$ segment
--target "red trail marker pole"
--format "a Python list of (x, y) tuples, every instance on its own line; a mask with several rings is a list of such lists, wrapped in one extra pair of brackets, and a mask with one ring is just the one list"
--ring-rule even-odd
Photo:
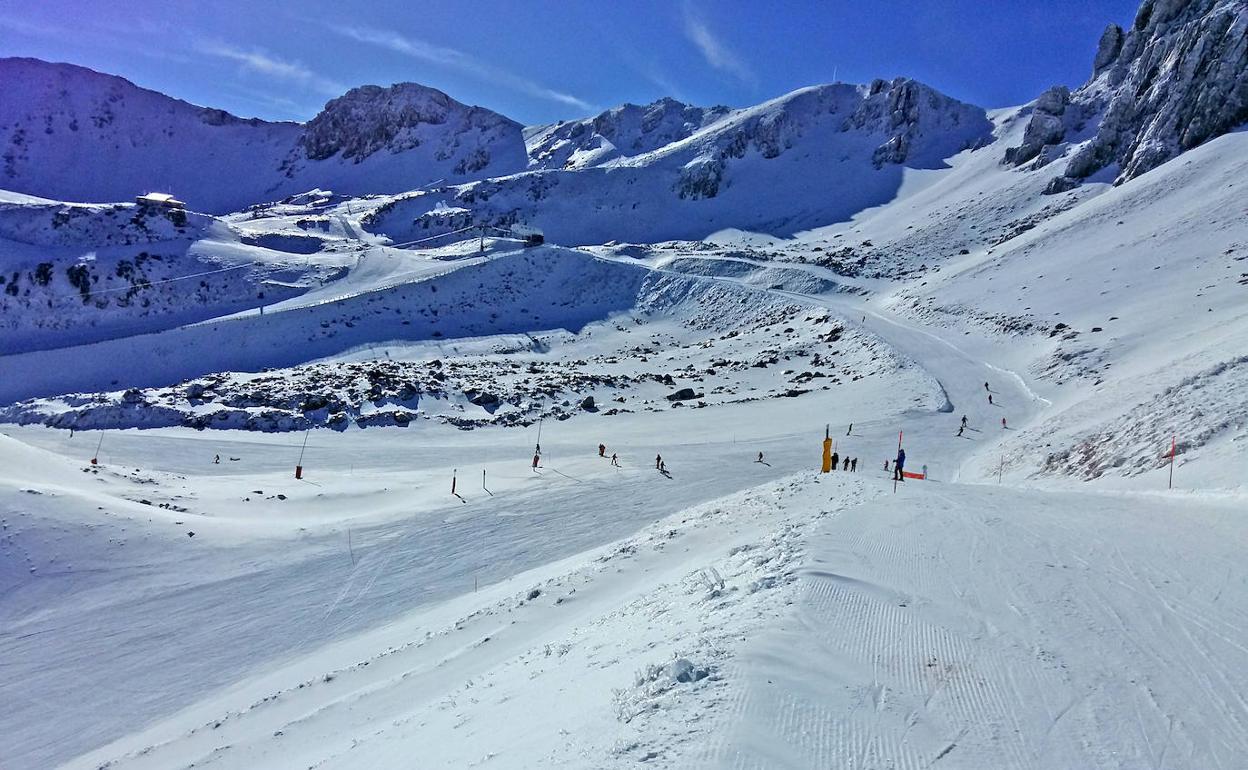
[(1172, 442), (1170, 456), (1170, 464), (1168, 490), (1173, 488), (1174, 461), (1176, 450), (1177, 435), (1172, 435)]

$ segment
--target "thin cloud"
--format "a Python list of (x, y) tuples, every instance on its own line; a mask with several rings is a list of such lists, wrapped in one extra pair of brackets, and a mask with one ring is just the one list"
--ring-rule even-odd
[(205, 41), (198, 41), (194, 47), (201, 53), (237, 63), (250, 70), (268, 77), (295, 83), (330, 96), (339, 96), (348, 89), (342, 84), (322, 76), (299, 63), (285, 60), (255, 49), (245, 50), (221, 42)]
[(25, 21), (10, 17), (0, 17), (0, 27), (6, 28), (19, 34), (31, 37), (49, 37), (54, 38), (63, 36), (67, 31), (62, 28), (55, 28)]
[(484, 80), (503, 83), (535, 97), (568, 105), (587, 112), (592, 112), (595, 108), (587, 102), (572, 95), (552, 89), (541, 84), (499, 69), (456, 49), (431, 44), (425, 41), (401, 35), (395, 32), (364, 27), (342, 27), (334, 26), (333, 31), (357, 41), (384, 48), (429, 63), (456, 69)]
[(696, 47), (710, 66), (735, 77), (746, 84), (756, 84), (757, 77), (741, 58), (710, 30), (687, 4), (684, 9), (684, 29), (686, 36)]

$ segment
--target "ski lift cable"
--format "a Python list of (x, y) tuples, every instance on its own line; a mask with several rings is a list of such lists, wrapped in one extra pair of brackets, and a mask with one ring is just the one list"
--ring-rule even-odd
[[(130, 286), (96, 290), (91, 290), (89, 295), (93, 296), (123, 292), (127, 292), (138, 289), (145, 289), (156, 286), (174, 283), (180, 281), (192, 279), (257, 266), (252, 264), (243, 264), (224, 268), (149, 282), (142, 284), (135, 284)], [(48, 299), (57, 299), (82, 296), (81, 292), (51, 295)]]
[(421, 243), (430, 241), (480, 228), (477, 224), (456, 230), (416, 240), (389, 245), (392, 248), (400, 248)]

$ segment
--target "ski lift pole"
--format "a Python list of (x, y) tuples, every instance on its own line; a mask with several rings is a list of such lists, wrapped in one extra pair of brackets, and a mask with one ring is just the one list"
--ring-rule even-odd
[(99, 454), (105, 434), (103, 430), (101, 430), (100, 438), (97, 444), (97, 448), (95, 453), (90, 462), (91, 465), (98, 465), (98, 458)]
[(300, 455), (296, 466), (295, 477), (297, 479), (302, 479), (302, 463), (310, 430), (310, 428), (305, 431), (305, 435), (302, 443)]

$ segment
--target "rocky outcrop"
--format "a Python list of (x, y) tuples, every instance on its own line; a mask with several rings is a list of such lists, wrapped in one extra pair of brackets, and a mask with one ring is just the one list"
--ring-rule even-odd
[[(958, 101), (912, 79), (897, 78), (891, 81), (877, 79), (868, 86), (861, 102), (844, 122), (842, 129), (878, 133), (888, 137), (873, 151), (872, 162), (877, 169), (889, 164), (902, 164), (914, 161), (919, 165), (926, 165), (987, 138), (991, 127), (982, 109)], [(950, 147), (947, 139), (963, 137), (964, 147)], [(939, 141), (939, 148), (933, 147), (933, 140)]]
[(436, 151), (443, 160), (460, 154), (477, 170), (489, 164), (489, 141), (509, 133), (519, 135), (521, 128), (517, 123), (486, 109), (464, 105), (438, 90), (412, 83), (402, 83), (385, 88), (373, 85), (358, 87), (329, 102), (321, 112), (306, 124), (299, 142), (309, 160), (324, 160), (337, 155), (357, 163), (377, 152), (399, 153), (432, 142), (436, 144)]
[(1043, 165), (1050, 159), (1045, 152), (1046, 148), (1056, 145), (1063, 141), (1073, 119), (1077, 119), (1082, 110), (1078, 107), (1071, 108), (1069, 89), (1064, 86), (1055, 86), (1042, 93), (1033, 106), (1032, 114), (1025, 130), (1022, 144), (1018, 147), (1006, 149), (1006, 162), (1016, 165), (1024, 164), (1043, 155), (1047, 155), (1036, 165)]
[[(1183, 152), (1248, 122), (1248, 0), (1144, 0), (1129, 31), (1111, 25), (1101, 36), (1093, 64), (1093, 77), (1060, 105), (1053, 88), (1034, 104), (1022, 145), (1007, 151), (1006, 162), (1021, 166), (1038, 158), (1037, 167), (1069, 150), (1069, 158), (1061, 179), (1054, 179), (1049, 191), (1061, 191), (1098, 172), (1112, 169), (1116, 184), (1137, 177)], [(1091, 136), (1079, 135), (1084, 123), (1095, 121)]]
[(625, 104), (584, 120), (568, 121), (532, 129), (528, 137), (528, 151), (533, 164), (539, 168), (574, 168), (601, 163), (616, 157), (630, 157), (652, 151), (684, 139), (731, 113), (728, 107), (720, 106), (706, 108), (689, 105), (670, 98), (662, 98), (648, 105)]

